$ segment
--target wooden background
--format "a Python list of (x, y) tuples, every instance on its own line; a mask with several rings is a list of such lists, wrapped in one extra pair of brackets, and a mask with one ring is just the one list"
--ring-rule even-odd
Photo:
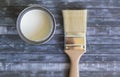
[[(61, 10), (66, 9), (74, 9), (87, 8), (88, 10), (88, 19), (87, 40), (87, 51), (81, 59), (80, 64), (80, 73), (81, 77), (120, 77), (120, 18), (120, 0), (0, 0), (0, 77), (68, 77), (69, 71), (69, 60), (68, 56), (64, 53), (64, 47), (63, 22)], [(38, 4), (47, 8), (54, 14), (56, 21), (57, 25), (57, 28), (54, 36), (50, 41), (45, 44), (41, 45), (30, 45), (21, 40), (19, 36), (18, 35), (16, 28), (16, 20), (19, 13), (26, 7), (30, 5), (31, 4)]]

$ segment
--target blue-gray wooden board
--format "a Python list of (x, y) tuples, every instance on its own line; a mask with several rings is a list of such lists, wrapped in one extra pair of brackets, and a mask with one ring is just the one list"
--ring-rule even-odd
[[(120, 18), (120, 0), (0, 0), (0, 77), (68, 77), (70, 64), (68, 56), (64, 53), (64, 38), (62, 13), (60, 12), (64, 9), (76, 9), (87, 8), (88, 10), (88, 18), (87, 39), (87, 51), (82, 57), (79, 65), (80, 71), (80, 76), (83, 77), (120, 77)], [(19, 36), (18, 35), (16, 28), (16, 20), (18, 15), (23, 9), (32, 4), (37, 4), (43, 6), (47, 8), (54, 14), (56, 21), (56, 27), (57, 25), (56, 31), (54, 36), (50, 41), (45, 44), (41, 45), (30, 45), (21, 40)]]

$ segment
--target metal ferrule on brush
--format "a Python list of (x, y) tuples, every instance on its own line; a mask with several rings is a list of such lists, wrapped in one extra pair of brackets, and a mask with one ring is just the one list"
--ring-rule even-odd
[(72, 34), (66, 33), (65, 37), (66, 41), (65, 40), (66, 45), (65, 43), (66, 49), (66, 50), (73, 49), (78, 49), (85, 50), (85, 42), (84, 38), (85, 40), (84, 34), (79, 35), (81, 34)]

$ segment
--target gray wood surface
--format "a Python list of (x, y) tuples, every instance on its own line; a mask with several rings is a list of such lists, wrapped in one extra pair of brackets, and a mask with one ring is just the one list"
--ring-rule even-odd
[[(84, 8), (88, 9), (88, 18), (87, 39), (87, 51), (82, 57), (79, 65), (80, 71), (80, 76), (83, 77), (120, 77), (120, 18), (120, 0), (0, 0), (0, 77), (68, 77), (70, 64), (68, 56), (64, 53), (64, 38), (62, 13), (60, 12), (64, 9), (79, 9)], [(31, 5), (33, 4), (37, 4), (43, 6), (47, 8), (54, 14), (56, 21), (56, 27), (57, 25), (56, 31), (54, 36), (50, 41), (45, 44), (39, 45), (30, 45), (21, 40), (19, 36), (18, 35), (16, 28), (16, 20), (19, 13), (26, 7)]]

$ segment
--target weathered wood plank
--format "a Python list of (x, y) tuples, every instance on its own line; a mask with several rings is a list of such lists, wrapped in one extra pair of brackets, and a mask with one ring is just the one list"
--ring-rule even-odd
[[(57, 2), (57, 1), (45, 1), (43, 2), (44, 3), (44, 6), (47, 6), (47, 7), (54, 7), (54, 8), (58, 6), (60, 6), (62, 9), (65, 9), (65, 8), (72, 8), (73, 9), (73, 8), (89, 8), (90, 9), (90, 8), (119, 8), (119, 1), (117, 0), (114, 1), (113, 0), (110, 1), (102, 1), (100, 0), (100, 1), (94, 1), (92, 2), (92, 1), (86, 2), (86, 0), (82, 2), (82, 1), (78, 1), (78, 0), (77, 1), (71, 1), (71, 0), (68, 1), (63, 1), (63, 2), (61, 1), (61, 2)], [(71, 1), (71, 2), (70, 2)], [(39, 2), (38, 2), (39, 3)], [(71, 7), (72, 6), (72, 7)]]
[(120, 45), (118, 44), (87, 44), (87, 53), (100, 53), (98, 54), (102, 53), (106, 53), (111, 54), (120, 53)]
[(12, 17), (0, 17), (0, 25), (2, 26), (7, 25), (8, 26), (12, 26), (10, 25), (15, 26), (16, 24), (16, 19), (18, 18)]
[[(21, 40), (21, 38), (17, 35), (1, 35), (0, 38), (0, 44), (4, 44), (2, 45), (7, 44), (11, 44), (9, 45), (15, 44), (28, 45), (30, 45)], [(63, 44), (64, 40), (63, 35), (54, 35), (52, 39), (45, 44)]]
[[(88, 16), (91, 17), (105, 17), (103, 18), (107, 17), (118, 18), (120, 18), (120, 16), (119, 12), (120, 8), (114, 9), (116, 8), (105, 8), (99, 9), (93, 8), (95, 9), (88, 9)], [(0, 7), (0, 16), (4, 17), (2, 16), (7, 17), (17, 17), (20, 12), (27, 7), (23, 6), (16, 6), (18, 7), (14, 6), (3, 6), (5, 7)], [(61, 11), (64, 9), (47, 8), (54, 14), (55, 17), (59, 19), (60, 17), (61, 19)]]
[[(46, 71), (34, 73), (35, 72), (25, 71), (1, 71), (0, 74), (1, 77), (59, 77), (57, 76), (62, 77), (68, 77), (68, 71), (67, 71), (63, 72), (65, 71), (57, 72), (50, 72)], [(87, 76), (92, 77), (117, 77), (115, 76), (119, 77), (120, 76), (119, 72), (111, 72), (107, 71), (101, 72), (91, 71), (93, 72), (88, 72), (84, 71), (86, 72), (80, 72), (80, 76), (83, 77), (89, 77)]]
[[(57, 72), (69, 70), (70, 64), (68, 63), (1, 63), (0, 66), (3, 68), (0, 68), (0, 71), (7, 71), (5, 70), (10, 71), (28, 71), (35, 72), (42, 71), (40, 72), (44, 71), (53, 72)], [(79, 71), (83, 72), (81, 71), (92, 71), (90, 72), (94, 71), (98, 72), (96, 71), (100, 72), (107, 71), (113, 71), (111, 72), (117, 71), (115, 72), (120, 71), (119, 66), (120, 68), (120, 64), (119, 64), (120, 62), (89, 62), (83, 63), (82, 61), (79, 65), (79, 69), (82, 69)]]
[(63, 53), (64, 51), (63, 52), (64, 48), (63, 44), (59, 44), (57, 45), (55, 44), (51, 45), (53, 44), (49, 45), (49, 44), (47, 45), (43, 44), (45, 45), (35, 46), (20, 44), (12, 44), (17, 46), (12, 47), (7, 44), (5, 45), (1, 45), (0, 48), (0, 53), (54, 53), (52, 54), (57, 53)]
[[(110, 36), (99, 35), (98, 37), (98, 35), (94, 36), (90, 35), (92, 36), (88, 36), (87, 39), (87, 43), (88, 45), (93, 44), (120, 44), (119, 40), (120, 42), (120, 36), (119, 35), (117, 36), (112, 35)], [(27, 45), (27, 43), (23, 42), (18, 35), (1, 35), (0, 38), (1, 43), (0, 41), (0, 43), (4, 45), (4, 43), (8, 44), (12, 44), (10, 45), (17, 43), (15, 44)], [(62, 35), (54, 35), (54, 36), (51, 40), (46, 43), (47, 44), (63, 44), (64, 42), (64, 36)]]
[[(16, 51), (29, 52), (37, 52), (44, 51), (49, 52), (49, 50), (58, 51), (58, 52), (62, 50), (63, 50), (64, 46), (63, 48), (64, 45), (63, 44), (64, 41), (62, 37), (61, 39), (58, 35), (58, 38), (56, 35), (56, 37), (54, 35), (53, 40), (52, 38), (48, 43), (47, 41), (46, 45), (32, 45), (25, 43), (27, 42), (22, 41), (18, 35), (12, 35), (14, 36), (8, 35), (4, 35), (0, 36), (0, 51), (3, 52), (10, 51), (8, 52), (12, 51)], [(57, 42), (61, 40), (63, 42)], [(56, 38), (57, 40), (55, 40)], [(59, 45), (56, 45), (57, 44)], [(54, 38), (55, 37), (55, 39)]]
[(91, 17), (104, 17), (105, 19), (105, 17), (118, 18), (120, 17), (119, 10), (120, 12), (119, 8), (115, 9), (116, 8), (105, 9), (107, 8), (103, 9), (105, 8), (101, 9), (88, 9), (88, 16)]
[[(81, 6), (87, 8), (119, 8), (120, 7), (119, 3), (120, 3), (118, 0), (112, 0), (108, 1), (110, 0), (104, 1), (105, 0), (95, 1), (91, 1), (93, 0), (86, 2), (88, 0), (82, 1), (84, 0), (80, 1), (77, 1), (79, 0), (75, 1), (71, 0), (65, 1), (66, 0), (58, 1), (54, 1), (56, 0), (52, 1), (48, 0), (44, 1), (40, 0), (39, 1), (35, 0), (37, 1), (33, 0), (28, 0), (30, 1), (26, 0), (22, 0), (20, 1), (16, 0), (12, 1), (13, 0), (8, 0), (4, 1), (2, 0), (4, 3), (4, 5), (3, 4), (1, 1), (1, 6), (21, 6), (26, 6), (30, 4), (40, 4), (44, 6), (51, 7), (61, 6), (63, 8), (70, 8), (74, 7), (75, 8), (80, 8)], [(71, 6), (72, 4), (72, 7)]]
[[(4, 42), (4, 45), (0, 45), (0, 53), (41, 53), (39, 54), (44, 53), (51, 53), (55, 54), (53, 53), (61, 54), (59, 53), (64, 53), (64, 45), (62, 44), (52, 44), (54, 45), (50, 44), (45, 44), (47, 45), (43, 44), (45, 45), (35, 46), (37, 45), (33, 46), (29, 45), (24, 45), (24, 43), (22, 44), (17, 43), (15, 44), (11, 44), (11, 46), (8, 45), (10, 44), (5, 44)], [(95, 54), (99, 53), (100, 54), (104, 53), (109, 54), (114, 54), (112, 53), (116, 54), (114, 53), (119, 54), (120, 52), (120, 45), (118, 44), (87, 44), (87, 52), (85, 53), (89, 54), (90, 53)], [(14, 47), (11, 47), (12, 46)]]
[[(3, 52), (22, 52), (27, 53), (34, 52), (49, 53), (49, 52), (52, 53), (62, 53), (64, 49), (64, 40), (63, 35), (55, 35), (50, 41), (45, 44), (41, 45), (30, 45), (21, 40), (19, 36), (17, 35), (1, 35), (0, 38), (0, 50), (1, 54)], [(120, 50), (119, 39), (120, 41), (119, 36), (88, 36), (87, 39), (87, 52), (90, 53), (120, 53), (119, 50)]]
[[(15, 62), (19, 63), (23, 62), (28, 63), (26, 62), (35, 63), (69, 63), (69, 59), (67, 55), (65, 53), (61, 54), (52, 54), (54, 53), (46, 54), (39, 53), (37, 54), (33, 53), (29, 54), (11, 53), (12, 54), (8, 53), (10, 54), (5, 53), (4, 54), (0, 54), (0, 61), (3, 62), (7, 62), (7, 63), (11, 62)], [(114, 55), (108, 54), (101, 54), (103, 53), (99, 54), (89, 54), (85, 53), (81, 58), (80, 63), (83, 63), (92, 62), (90, 63), (94, 62), (92, 63), (99, 62), (119, 62), (120, 60), (120, 56), (119, 58), (120, 54), (112, 54)]]
[[(95, 35), (97, 36), (91, 36), (87, 37), (87, 44), (90, 44), (88, 45), (93, 44), (120, 44), (120, 36), (118, 35), (119, 36), (114, 35), (116, 36), (113, 35), (109, 36), (99, 36)], [(114, 38), (113, 39), (113, 37), (114, 37)]]
[(120, 33), (120, 27), (111, 27), (110, 30), (109, 35), (119, 35)]

